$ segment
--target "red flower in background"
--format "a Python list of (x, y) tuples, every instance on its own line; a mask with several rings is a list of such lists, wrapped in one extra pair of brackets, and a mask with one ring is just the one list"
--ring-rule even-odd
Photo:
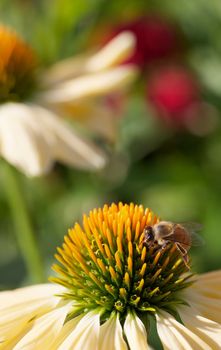
[(157, 110), (159, 114), (167, 119), (171, 119), (179, 123), (181, 122), (189, 116), (189, 112), (192, 106), (197, 104), (200, 100), (200, 92), (198, 84), (194, 77), (189, 70), (179, 67), (168, 67), (163, 69), (152, 75), (148, 81), (147, 92), (147, 98), (153, 105)]
[(136, 49), (133, 55), (127, 62), (136, 64), (142, 66), (153, 61), (167, 57), (174, 53), (177, 49), (178, 44), (177, 37), (177, 32), (174, 26), (169, 22), (165, 19), (154, 15), (146, 17), (140, 18), (135, 20), (121, 25), (116, 28), (115, 29), (111, 36), (112, 37), (125, 30), (132, 31), (135, 35), (137, 40), (137, 44)]

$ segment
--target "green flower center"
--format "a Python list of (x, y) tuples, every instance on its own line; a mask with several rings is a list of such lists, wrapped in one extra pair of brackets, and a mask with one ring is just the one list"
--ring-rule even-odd
[(150, 210), (133, 204), (127, 205), (120, 203), (118, 205), (112, 204), (109, 208), (106, 204), (102, 209), (96, 209), (90, 212), (89, 217), (84, 216), (83, 223), (83, 229), (77, 224), (69, 232), (68, 236), (65, 236), (62, 248), (58, 248), (56, 258), (61, 265), (54, 265), (53, 269), (58, 273), (60, 277), (52, 277), (51, 280), (66, 287), (67, 291), (61, 297), (73, 301), (75, 310), (80, 313), (97, 309), (102, 310), (103, 319), (108, 318), (113, 311), (120, 312), (122, 320), (130, 308), (138, 314), (155, 312), (158, 307), (173, 312), (177, 305), (183, 302), (179, 292), (190, 284), (188, 280), (191, 274), (175, 244), (171, 243), (162, 248), (157, 242), (145, 240), (144, 228), (148, 225), (153, 225), (159, 221)]

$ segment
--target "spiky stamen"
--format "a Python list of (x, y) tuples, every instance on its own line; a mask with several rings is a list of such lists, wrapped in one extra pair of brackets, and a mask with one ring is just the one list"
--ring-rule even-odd
[(14, 100), (21, 100), (27, 97), (31, 92), (35, 84), (35, 69), (37, 65), (37, 60), (31, 48), (22, 41), (16, 33), (10, 30), (3, 26), (0, 26), (0, 95), (0, 103), (2, 102)]
[(78, 223), (69, 232), (62, 247), (58, 249), (57, 259), (62, 266), (56, 264), (52, 268), (59, 274), (58, 278), (54, 277), (50, 279), (66, 287), (67, 291), (62, 297), (73, 301), (79, 312), (86, 312), (92, 309), (103, 309), (103, 318), (108, 318), (113, 310), (120, 313), (122, 320), (129, 309), (134, 309), (137, 313), (154, 312), (158, 308), (173, 310), (176, 305), (182, 302), (179, 297), (179, 291), (188, 286), (190, 273), (174, 243), (170, 243), (163, 248), (152, 241), (148, 242), (144, 238), (144, 228), (149, 225), (153, 225), (159, 221), (158, 217), (153, 214), (150, 210), (134, 204), (126, 205), (119, 203), (90, 211), (89, 217), (83, 216), (83, 230)]

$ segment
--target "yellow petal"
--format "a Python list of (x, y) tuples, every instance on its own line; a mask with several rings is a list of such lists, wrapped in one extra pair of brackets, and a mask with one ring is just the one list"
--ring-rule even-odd
[(135, 314), (129, 313), (126, 318), (124, 326), (124, 331), (128, 342), (131, 349), (137, 349), (144, 350), (149, 349), (147, 342), (147, 335), (145, 327), (141, 321)]
[(157, 325), (157, 330), (161, 341), (165, 349), (187, 350), (214, 350), (199, 337), (187, 328), (177, 321), (169, 314), (166, 312), (162, 311), (156, 315)]
[(119, 314), (111, 316), (103, 325), (102, 325), (100, 330), (99, 345), (98, 349), (101, 350), (105, 349), (112, 350), (127, 350), (128, 348), (123, 338), (123, 334), (121, 325), (119, 319)]

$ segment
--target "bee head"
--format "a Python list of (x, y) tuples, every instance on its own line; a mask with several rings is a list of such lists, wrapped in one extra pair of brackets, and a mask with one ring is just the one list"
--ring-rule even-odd
[(144, 229), (145, 236), (147, 241), (152, 240), (150, 241), (154, 240), (154, 234), (152, 226), (146, 226)]

